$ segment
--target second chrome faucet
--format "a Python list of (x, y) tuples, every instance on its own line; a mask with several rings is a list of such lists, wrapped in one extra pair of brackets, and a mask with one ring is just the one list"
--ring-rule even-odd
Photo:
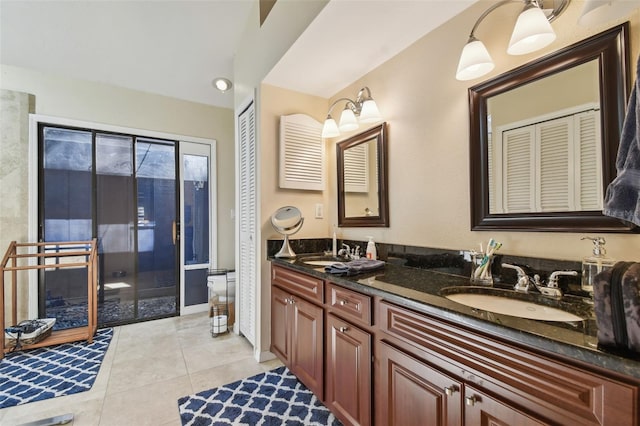
[(528, 292), (533, 286), (542, 294), (546, 296), (558, 298), (562, 297), (562, 292), (558, 285), (558, 280), (559, 276), (576, 276), (579, 274), (575, 271), (555, 271), (551, 273), (545, 286), (541, 281), (539, 275), (534, 275), (533, 279), (527, 275), (523, 269), (519, 266), (506, 263), (502, 263), (502, 267), (506, 268), (513, 269), (517, 272), (517, 281), (514, 287), (514, 290), (522, 292)]

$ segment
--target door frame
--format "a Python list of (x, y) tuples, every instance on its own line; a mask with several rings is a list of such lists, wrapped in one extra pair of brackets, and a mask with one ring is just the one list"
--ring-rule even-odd
[[(39, 123), (90, 129), (107, 132), (132, 134), (141, 137), (176, 140), (180, 143), (185, 142), (211, 145), (212, 154), (211, 159), (211, 165), (215, 164), (216, 140), (211, 139), (126, 127), (40, 114), (29, 114), (29, 121), (28, 203), (28, 241), (37, 241), (38, 237), (38, 127)], [(216, 173), (211, 174), (212, 182), (210, 186), (213, 195), (209, 194), (212, 205), (211, 213), (210, 236), (213, 245), (210, 260), (213, 268), (217, 263), (217, 236), (216, 193), (215, 186)], [(29, 271), (28, 300), (28, 316), (35, 319), (38, 315), (38, 281), (37, 270)], [(184, 268), (180, 267), (181, 275)], [(181, 289), (184, 283), (180, 281)], [(179, 256), (183, 256), (180, 251)]]
[[(201, 143), (180, 139), (178, 151), (179, 175), (179, 219), (180, 223), (178, 235), (179, 235), (179, 261), (180, 287), (178, 311), (180, 316), (201, 312), (208, 311), (208, 301), (202, 304), (186, 306), (184, 305), (185, 297), (185, 270), (193, 270), (202, 269), (205, 264), (185, 265), (184, 259), (185, 253), (182, 226), (184, 222), (184, 190), (183, 155), (207, 155), (209, 160), (208, 163), (209, 185), (209, 235), (209, 262), (207, 266), (208, 269), (217, 269), (217, 263), (217, 189), (217, 182), (215, 170), (213, 165), (217, 164), (216, 159), (216, 141), (213, 140), (208, 143)], [(191, 150), (187, 151), (188, 146)]]

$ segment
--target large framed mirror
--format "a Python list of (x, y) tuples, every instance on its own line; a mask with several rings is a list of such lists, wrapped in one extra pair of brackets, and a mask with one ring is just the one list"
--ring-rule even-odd
[(628, 40), (629, 25), (625, 23), (539, 59), (469, 89), (470, 121), (470, 164), (471, 230), (500, 230), (590, 232), (635, 232), (633, 225), (602, 214), (604, 194), (608, 185), (616, 176), (615, 160), (629, 91)]
[(372, 128), (338, 143), (336, 147), (337, 161), (338, 203), (338, 226), (343, 227), (389, 227), (389, 214), (387, 180), (387, 127), (386, 122)]

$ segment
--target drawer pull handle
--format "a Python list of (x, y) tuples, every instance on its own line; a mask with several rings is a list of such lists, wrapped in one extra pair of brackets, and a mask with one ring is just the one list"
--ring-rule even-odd
[(477, 401), (478, 401), (475, 396), (469, 396), (471, 397), (466, 397), (465, 400), (467, 406), (474, 406)]
[(448, 396), (452, 396), (457, 390), (458, 389), (454, 386), (444, 387), (445, 394)]
[(338, 303), (342, 306), (344, 306), (348, 304), (348, 301), (346, 300), (342, 300)]
[(348, 327), (342, 326), (337, 329), (342, 333), (344, 333), (348, 331)]

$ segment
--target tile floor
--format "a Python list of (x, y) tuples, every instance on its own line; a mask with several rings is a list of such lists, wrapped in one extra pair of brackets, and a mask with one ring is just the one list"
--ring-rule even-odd
[(209, 317), (203, 313), (117, 327), (95, 383), (89, 391), (8, 408), (0, 409), (0, 426), (11, 426), (68, 413), (74, 413), (73, 426), (169, 426), (180, 425), (177, 402), (179, 397), (216, 387), (236, 380), (276, 368), (282, 365), (278, 359), (259, 364), (254, 360), (252, 347), (244, 338), (231, 333), (212, 338), (209, 331)]

